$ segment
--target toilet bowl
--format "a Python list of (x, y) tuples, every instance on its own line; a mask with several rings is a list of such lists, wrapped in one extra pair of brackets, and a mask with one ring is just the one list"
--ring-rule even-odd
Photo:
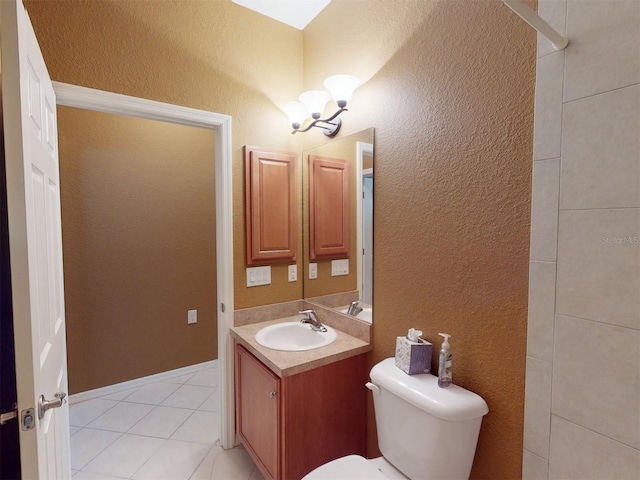
[(329, 462), (317, 468), (305, 476), (302, 480), (335, 480), (339, 479), (360, 480), (407, 480), (407, 477), (404, 475), (382, 457), (369, 460), (357, 455), (350, 455)]
[(477, 443), (482, 417), (488, 413), (487, 404), (480, 396), (454, 384), (447, 388), (439, 388), (437, 377), (430, 374), (408, 375), (395, 366), (395, 358), (388, 358), (375, 365), (370, 372), (371, 382), (366, 385), (373, 393), (379, 447), (383, 456), (372, 460), (354, 455), (339, 458), (317, 468), (305, 476), (303, 480), (368, 479), (413, 479), (463, 479), (469, 477)]

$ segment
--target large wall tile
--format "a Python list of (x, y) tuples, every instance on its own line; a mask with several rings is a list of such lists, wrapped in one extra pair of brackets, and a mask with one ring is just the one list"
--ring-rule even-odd
[(556, 269), (556, 264), (549, 262), (531, 262), (529, 273), (529, 297), (528, 320), (527, 349), (527, 355), (548, 362), (552, 361), (555, 311)]
[(640, 445), (640, 368), (640, 331), (591, 321), (561, 316), (557, 316), (554, 347), (552, 413), (638, 449)]
[(560, 211), (559, 221), (556, 308), (556, 313), (639, 329), (640, 327), (640, 239), (640, 209), (633, 209)]
[(534, 137), (533, 156), (534, 160), (556, 158), (560, 157), (561, 143), (562, 109), (562, 90), (564, 59), (564, 52), (560, 51), (537, 60), (534, 125)]
[[(561, 35), (565, 35), (566, 15), (567, 4), (566, 0), (538, 0), (538, 14), (552, 27)], [(556, 51), (551, 42), (547, 38), (538, 33), (537, 46), (537, 57), (540, 58)]]
[(530, 257), (532, 261), (555, 261), (557, 250), (558, 209), (559, 201), (560, 165), (560, 159), (534, 162), (533, 167), (532, 192)]
[(564, 105), (563, 120), (562, 159), (560, 198), (561, 209), (611, 208), (640, 207), (640, 84), (633, 86), (578, 100)]
[(626, 480), (637, 480), (640, 476), (640, 452), (634, 449), (594, 432), (557, 417), (553, 415), (552, 422), (552, 435), (549, 465), (549, 478), (563, 480), (573, 479), (578, 480), (601, 480), (605, 479)]
[(548, 478), (548, 461), (526, 450), (523, 451), (523, 463), (522, 480), (539, 480)]
[(589, 1), (569, 1), (567, 13), (567, 32), (570, 42), (566, 50), (566, 64), (564, 92), (565, 102), (595, 94), (635, 84), (640, 82), (640, 56), (637, 51), (640, 40), (640, 3), (636, 0), (620, 0), (612, 1), (593, 0)]
[(533, 174), (531, 198), (531, 260), (536, 261), (555, 262), (558, 245), (558, 211), (560, 180), (560, 158), (533, 163)]
[(552, 363), (541, 361), (531, 357), (527, 357), (526, 370), (525, 403), (524, 440), (524, 448), (544, 459), (548, 459), (551, 413)]
[(562, 138), (562, 84), (564, 60), (564, 52), (558, 52), (539, 59), (536, 65), (536, 89), (535, 112), (533, 119), (533, 160), (539, 160), (560, 157), (560, 145)]

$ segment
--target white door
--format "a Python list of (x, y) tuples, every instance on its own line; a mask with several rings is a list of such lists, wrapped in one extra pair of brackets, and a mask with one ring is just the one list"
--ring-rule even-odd
[[(56, 393), (67, 394), (67, 380), (59, 178), (57, 140), (56, 101), (52, 85), (30, 21), (20, 0), (2, 0), (0, 4), (0, 39), (2, 70), (2, 95), (5, 144), (11, 276), (15, 339), (18, 409), (34, 408), (33, 429), (20, 429), (20, 442), (22, 479), (70, 479), (68, 405), (55, 398)], [(39, 403), (52, 407), (39, 415)], [(39, 401), (42, 394), (45, 402)]]

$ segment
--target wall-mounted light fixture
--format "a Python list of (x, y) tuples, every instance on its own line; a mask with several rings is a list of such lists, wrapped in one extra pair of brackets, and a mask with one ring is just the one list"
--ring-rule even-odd
[[(324, 80), (324, 86), (329, 90), (330, 94), (320, 90), (313, 90), (302, 93), (299, 97), (299, 102), (289, 102), (283, 107), (293, 128), (292, 134), (309, 131), (313, 127), (323, 128), (325, 135), (331, 137), (337, 134), (341, 126), (340, 114), (347, 110), (346, 106), (359, 82), (357, 78), (350, 75), (334, 75)], [(320, 117), (327, 103), (332, 96), (339, 109), (332, 115), (324, 120)], [(309, 116), (313, 119), (309, 125), (302, 130), (301, 126)]]

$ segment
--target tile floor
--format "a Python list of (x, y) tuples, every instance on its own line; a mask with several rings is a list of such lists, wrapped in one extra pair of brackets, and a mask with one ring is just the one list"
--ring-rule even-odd
[(218, 379), (218, 370), (216, 366), (195, 373), (174, 377), (133, 389), (70, 405), (71, 463), (74, 480), (96, 479), (210, 480), (261, 480), (262, 476), (244, 449), (240, 447), (225, 451), (219, 446)]

